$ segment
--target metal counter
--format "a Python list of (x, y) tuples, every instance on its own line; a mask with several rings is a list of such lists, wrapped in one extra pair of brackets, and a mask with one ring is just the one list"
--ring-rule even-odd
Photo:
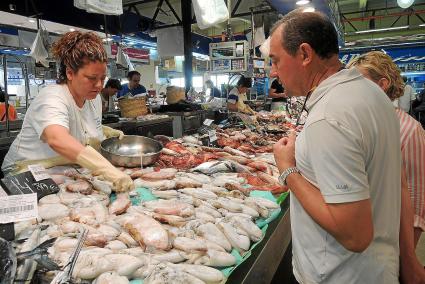
[(167, 118), (161, 118), (153, 120), (143, 121), (135, 121), (137, 120), (129, 121), (123, 121), (114, 123), (104, 124), (106, 126), (121, 130), (127, 135), (139, 135), (143, 136), (152, 137), (155, 135), (164, 135), (172, 137), (173, 135), (173, 120), (172, 116)]
[(206, 115), (206, 110), (200, 110), (196, 111), (192, 111), (172, 112), (167, 112), (163, 113), (173, 117), (173, 138), (179, 138), (185, 135), (189, 135), (197, 132), (197, 130), (201, 127)]
[[(264, 239), (252, 252), (251, 256), (243, 263), (233, 271), (226, 283), (233, 284), (254, 283), (258, 284), (263, 283), (271, 283), (273, 278), (277, 271), (288, 249), (290, 249), (291, 237), (290, 215), (289, 208), (289, 195), (282, 204), (281, 207), (282, 211), (276, 219), (270, 223)], [(288, 272), (287, 279), (291, 276)]]

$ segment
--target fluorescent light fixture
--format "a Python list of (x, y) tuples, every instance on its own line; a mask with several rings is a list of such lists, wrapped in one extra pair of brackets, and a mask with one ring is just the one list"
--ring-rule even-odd
[(296, 5), (303, 6), (301, 5), (305, 5), (311, 2), (310, 1), (310, 0), (298, 0), (296, 3)]
[(360, 31), (357, 31), (354, 33), (359, 34), (375, 32), (384, 31), (395, 30), (406, 29), (410, 27), (408, 26), (401, 26), (399, 27), (393, 27), (377, 29), (364, 30)]
[(421, 24), (418, 26), (422, 27), (425, 27), (425, 24)]
[(314, 12), (315, 10), (315, 8), (313, 7), (307, 7), (303, 9), (303, 12)]
[(70, 31), (72, 32), (76, 30), (73, 28), (69, 28), (69, 32)]
[(410, 7), (414, 2), (414, 0), (397, 0), (397, 4), (402, 8), (405, 9)]
[(400, 74), (403, 76), (410, 76), (425, 75), (425, 71), (416, 71), (414, 72), (401, 72)]
[(31, 23), (35, 23), (35, 19), (30, 18), (27, 20)]

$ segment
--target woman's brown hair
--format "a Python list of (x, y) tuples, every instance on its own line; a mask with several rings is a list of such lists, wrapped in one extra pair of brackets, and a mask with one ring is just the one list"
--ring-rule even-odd
[(73, 31), (65, 34), (56, 42), (52, 45), (52, 51), (54, 58), (60, 62), (59, 75), (57, 82), (58, 84), (67, 83), (66, 68), (69, 68), (75, 72), (76, 72), (86, 64), (89, 62), (96, 62), (98, 61), (106, 63), (108, 59), (105, 49), (104, 50), (102, 39), (94, 33), (90, 32), (85, 33), (78, 31)]

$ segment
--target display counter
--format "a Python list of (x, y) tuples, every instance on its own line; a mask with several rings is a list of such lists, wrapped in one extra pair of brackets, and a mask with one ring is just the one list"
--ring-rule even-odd
[[(254, 248), (250, 257), (237, 268), (233, 272), (228, 279), (226, 283), (232, 284), (253, 283), (271, 283), (274, 276), (277, 272), (279, 265), (281, 264), (285, 254), (292, 255), (287, 251), (290, 249), (291, 237), (290, 215), (289, 208), (289, 195), (280, 206), (282, 210), (277, 218), (269, 224), (266, 235), (261, 243)], [(280, 276), (280, 280), (290, 280), (290, 270), (286, 275)]]
[(172, 116), (167, 118), (160, 118), (151, 120), (143, 121), (131, 120), (133, 121), (120, 121), (120, 122), (104, 124), (106, 126), (123, 131), (127, 135), (139, 135), (144, 136), (151, 137), (155, 135), (164, 135), (172, 137), (173, 135), (173, 120)]

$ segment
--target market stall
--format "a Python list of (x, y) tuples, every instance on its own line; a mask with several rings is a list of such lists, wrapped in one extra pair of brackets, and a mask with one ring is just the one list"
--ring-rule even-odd
[[(37, 263), (35, 257), (32, 264), (37, 267), (36, 273), (25, 275), (49, 281), (63, 272), (72, 279), (122, 281), (145, 279), (145, 283), (161, 278), (167, 283), (175, 283), (168, 277), (179, 277), (185, 281), (216, 283), (248, 283), (260, 276), (266, 283), (271, 280), (290, 242), (290, 224), (286, 189), (278, 184), (270, 146), (277, 137), (275, 133), (266, 133), (271, 121), (287, 130), (293, 127), (281, 116), (270, 116), (263, 114), (256, 125), (249, 125), (249, 120), (237, 118), (223, 130), (214, 125), (208, 126), (209, 132), (214, 131), (216, 136), (206, 135), (187, 136), (174, 140), (161, 135), (156, 137), (164, 146), (153, 168), (121, 168), (133, 178), (136, 189), (129, 193), (114, 193), (112, 184), (93, 176), (86, 169), (69, 167), (58, 167), (46, 170), (50, 176), (59, 186), (58, 190), (42, 197), (38, 203), (38, 222), (26, 221), (14, 224), (15, 234), (13, 245), (18, 257), (10, 260), (18, 264), (16, 277), (22, 277), (23, 265), (27, 265), (20, 256), (24, 252), (33, 256), (39, 253), (53, 263), (46, 267), (46, 263)], [(5, 191), (11, 194), (14, 187), (2, 180)], [(67, 263), (75, 263), (71, 273), (67, 272)], [(208, 140), (205, 146), (201, 144), (204, 138)], [(76, 250), (79, 257), (72, 258)]]

